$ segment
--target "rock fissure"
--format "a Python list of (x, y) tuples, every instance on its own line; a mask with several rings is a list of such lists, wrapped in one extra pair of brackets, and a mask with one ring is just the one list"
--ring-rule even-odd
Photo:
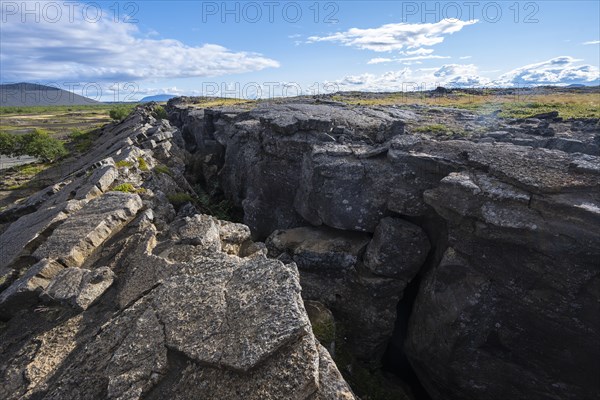
[[(597, 388), (593, 375), (600, 357), (595, 344), (600, 324), (598, 308), (600, 202), (597, 145), (577, 132), (578, 152), (560, 149), (546, 139), (532, 147), (522, 146), (529, 129), (497, 119), (488, 122), (510, 133), (489, 132), (467, 137), (439, 137), (414, 128), (434, 118), (455, 118), (458, 124), (477, 119), (471, 112), (440, 109), (351, 106), (308, 97), (200, 110), (192, 98), (172, 100), (166, 108), (171, 122), (153, 117), (153, 104), (139, 108), (122, 122), (104, 127), (89, 152), (70, 162), (71, 172), (57, 184), (0, 213), (0, 221), (14, 221), (0, 233), (0, 243), (8, 245), (1, 264), (2, 276), (15, 276), (0, 287), (1, 341), (17, 345), (0, 364), (6, 399), (124, 399), (195, 398), (332, 400), (355, 398), (341, 374), (366, 398), (383, 389), (392, 398), (481, 400), (490, 398), (591, 399)], [(206, 199), (191, 190), (196, 182), (243, 212), (244, 226), (198, 213)], [(45, 325), (65, 351), (59, 356), (46, 346)], [(309, 322), (304, 300), (331, 317)], [(562, 140), (565, 123), (553, 121), (543, 127)], [(56, 312), (30, 313), (40, 305), (77, 319), (54, 318)], [(39, 328), (19, 332), (23, 323), (48, 318)], [(24, 248), (37, 237), (39, 242), (17, 269)], [(31, 365), (44, 371), (39, 381), (24, 373)]]
[[(210, 137), (219, 138), (219, 149), (206, 146), (209, 136), (197, 130), (189, 150), (200, 159), (212, 153), (222, 192), (244, 211), (244, 220), (256, 238), (266, 238), (270, 256), (298, 264), (304, 299), (320, 301), (333, 311), (335, 318), (354, 327), (348, 336), (353, 354), (360, 359), (378, 362), (385, 353), (386, 363), (403, 377), (416, 371), (419, 398), (483, 399), (498, 396), (546, 398), (559, 392), (566, 398), (589, 398), (593, 385), (572, 374), (567, 378), (560, 371), (566, 363), (576, 370), (576, 359), (592, 365), (596, 364), (584, 349), (590, 350), (591, 336), (577, 346), (577, 355), (549, 356), (567, 337), (576, 342), (582, 338), (567, 327), (573, 317), (592, 332), (598, 330), (593, 294), (584, 291), (598, 273), (594, 258), (600, 254), (597, 217), (592, 210), (600, 202), (599, 177), (592, 169), (574, 168), (588, 160), (600, 162), (594, 142), (578, 132), (583, 154), (547, 145), (523, 146), (528, 130), (497, 118), (488, 122), (487, 133), (448, 139), (412, 132), (416, 123), (425, 124), (430, 117), (426, 107), (401, 110), (385, 107), (355, 107), (308, 98), (257, 104), (251, 111), (229, 107), (209, 111), (214, 125)], [(171, 122), (191, 133), (204, 116), (190, 112), (187, 99), (176, 99), (168, 107)], [(439, 108), (436, 114), (462, 121), (481, 120), (474, 114)], [(354, 248), (347, 234), (368, 233), (366, 252)], [(562, 306), (576, 299), (587, 304), (577, 311)], [(554, 379), (572, 382), (549, 392)], [(562, 137), (563, 122), (556, 120), (553, 133)], [(543, 326), (553, 331), (551, 337), (540, 338)], [(502, 354), (528, 354), (510, 361)], [(393, 354), (405, 361), (389, 362)], [(510, 124), (510, 133), (497, 133)]]

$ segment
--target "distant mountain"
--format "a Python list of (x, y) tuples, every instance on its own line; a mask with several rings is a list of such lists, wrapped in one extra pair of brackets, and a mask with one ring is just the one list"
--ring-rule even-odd
[(76, 94), (65, 90), (49, 86), (27, 83), (18, 83), (16, 84), (6, 84), (0, 85), (0, 106), (48, 106), (55, 105), (59, 106), (72, 105), (85, 105), (102, 104), (99, 102)]
[(144, 98), (139, 101), (143, 103), (146, 102), (165, 102), (175, 97), (177, 97), (176, 95), (166, 94), (158, 94), (160, 95), (149, 96)]

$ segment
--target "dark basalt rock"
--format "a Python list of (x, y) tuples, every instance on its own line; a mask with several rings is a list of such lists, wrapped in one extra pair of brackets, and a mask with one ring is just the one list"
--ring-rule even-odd
[[(221, 146), (213, 155), (224, 193), (241, 208), (254, 237), (263, 238), (278, 230), (293, 232), (296, 227), (312, 225), (316, 236), (306, 235), (305, 240), (270, 247), (272, 255), (287, 254), (281, 260), (299, 263), (303, 297), (324, 303), (337, 317), (354, 322), (354, 352), (362, 358), (379, 359), (383, 345), (392, 335), (393, 312), (408, 282), (418, 276), (423, 278), (410, 319), (405, 352), (430, 395), (437, 399), (527, 398), (532, 399), (593, 399), (599, 388), (593, 372), (599, 370), (600, 350), (596, 344), (600, 331), (598, 300), (600, 245), (600, 183), (597, 134), (598, 120), (563, 121), (553, 113), (541, 114), (527, 120), (506, 121), (492, 115), (479, 118), (467, 112), (437, 108), (433, 114), (424, 106), (401, 110), (393, 106), (365, 107), (301, 99), (258, 104), (251, 110), (233, 107), (211, 110), (211, 133), (197, 131), (204, 141), (214, 136)], [(318, 257), (300, 256), (321, 233), (334, 228), (341, 239), (346, 233), (374, 235), (363, 254), (342, 246), (357, 262), (339, 262), (323, 253)], [(431, 119), (460, 124), (481, 124), (488, 133), (452, 139), (421, 134), (406, 135), (407, 130), (393, 128), (429, 124)], [(183, 129), (192, 129), (192, 109), (181, 103), (171, 105), (172, 116)], [(448, 227), (448, 236), (431, 243), (436, 254), (429, 254), (429, 245), (421, 227), (433, 238), (436, 228), (424, 223), (442, 219)], [(199, 147), (202, 157), (211, 150)]]

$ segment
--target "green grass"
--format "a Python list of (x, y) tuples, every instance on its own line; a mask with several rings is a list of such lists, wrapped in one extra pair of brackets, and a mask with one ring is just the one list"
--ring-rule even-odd
[(13, 115), (33, 114), (56, 113), (79, 112), (88, 111), (86, 112), (95, 111), (99, 113), (99, 114), (108, 112), (106, 111), (112, 107), (105, 104), (96, 104), (92, 105), (82, 105), (60, 106), (8, 106), (0, 107), (0, 115)]
[(122, 160), (115, 163), (115, 164), (117, 168), (132, 168), (134, 165), (134, 163), (130, 161), (124, 160)]
[(507, 118), (526, 118), (536, 114), (554, 111), (558, 111), (560, 117), (565, 119), (578, 118), (600, 118), (600, 93), (584, 93), (556, 92), (550, 93), (533, 93), (499, 95), (492, 90), (484, 90), (478, 94), (455, 91), (448, 94), (432, 96), (429, 92), (388, 93), (377, 95), (370, 98), (360, 98), (350, 94), (340, 94), (332, 96), (332, 99), (350, 105), (376, 106), (399, 105), (421, 105), (458, 108), (469, 110), (482, 114), (488, 114), (495, 111), (500, 111), (499, 116)]
[(133, 110), (136, 106), (136, 104), (121, 104), (123, 105), (116, 106), (109, 110), (109, 115), (113, 120), (117, 121), (121, 121), (127, 117)]
[(142, 171), (148, 171), (149, 169), (148, 165), (144, 158), (140, 156), (137, 160), (138, 162), (138, 168)]
[(527, 118), (537, 114), (558, 111), (560, 117), (565, 119), (578, 118), (600, 118), (600, 106), (599, 102), (594, 103), (574, 102), (569, 103), (543, 102), (532, 102), (528, 103), (520, 102), (503, 104), (500, 108), (501, 112), (499, 115), (506, 118)]
[[(49, 163), (32, 163), (13, 167), (5, 171), (11, 175), (4, 176), (4, 189), (14, 191), (29, 188), (37, 188), (44, 183), (32, 181), (32, 179), (40, 173), (49, 168), (52, 165)], [(11, 181), (20, 183), (9, 185)]]
[(173, 176), (173, 174), (169, 167), (166, 167), (168, 166), (161, 164), (159, 164), (155, 166), (153, 170), (157, 173), (160, 174), (165, 174), (171, 176)]
[(214, 98), (209, 97), (205, 98), (199, 98), (193, 105), (202, 108), (218, 107), (223, 106), (235, 105), (248, 104), (252, 104), (256, 102), (252, 100), (239, 99), (233, 98)]
[(24, 165), (16, 167), (17, 170), (20, 175), (27, 177), (32, 177), (49, 168), (51, 164), (26, 164), (28, 165)]
[(137, 191), (137, 189), (130, 183), (123, 183), (112, 188), (112, 192), (113, 191), (128, 193), (136, 193)]

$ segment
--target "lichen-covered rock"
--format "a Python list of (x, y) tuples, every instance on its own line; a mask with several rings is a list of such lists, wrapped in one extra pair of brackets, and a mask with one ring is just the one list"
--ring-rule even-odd
[(11, 314), (21, 308), (25, 308), (31, 304), (36, 302), (39, 295), (51, 282), (54, 277), (62, 271), (64, 267), (56, 262), (45, 259), (40, 261), (28, 269), (24, 275), (15, 281), (5, 290), (0, 293), (0, 314)]
[(0, 277), (9, 276), (15, 263), (21, 258), (28, 257), (40, 245), (40, 241), (45, 239), (44, 236), (49, 234), (58, 224), (67, 218), (67, 212), (72, 209), (74, 203), (65, 203), (58, 206), (42, 209), (23, 216), (13, 223), (10, 226), (0, 237), (0, 247), (2, 250), (0, 253)]
[(142, 206), (141, 198), (135, 194), (112, 192), (93, 200), (69, 218), (51, 234), (49, 238), (34, 252), (33, 257), (40, 259), (46, 258), (58, 260), (66, 266), (71, 267), (78, 267), (82, 266), (86, 258), (106, 240), (113, 235), (132, 219)]
[(244, 248), (252, 244), (250, 230), (246, 225), (224, 221), (219, 221), (219, 233), (223, 251), (229, 254), (236, 255), (240, 255)]
[(200, 276), (182, 276), (170, 278), (157, 291), (155, 303), (158, 315), (165, 326), (166, 344), (202, 364), (228, 367), (234, 370), (246, 371), (269, 356), (280, 347), (308, 333), (309, 325), (304, 309), (300, 307), (300, 289), (295, 272), (279, 262), (264, 260), (248, 260), (235, 270), (216, 270), (208, 271)]
[(92, 271), (86, 269), (74, 268), (68, 268), (64, 269), (54, 276), (52, 280), (41, 295), (43, 299), (64, 303), (81, 310), (85, 310), (95, 301), (111, 286), (114, 280), (114, 273), (108, 267), (102, 267)]
[(213, 218), (206, 215), (195, 215), (191, 217), (185, 217), (183, 224), (179, 229), (178, 232), (180, 243), (201, 246), (210, 251), (217, 252), (221, 251), (221, 245), (219, 225)]

